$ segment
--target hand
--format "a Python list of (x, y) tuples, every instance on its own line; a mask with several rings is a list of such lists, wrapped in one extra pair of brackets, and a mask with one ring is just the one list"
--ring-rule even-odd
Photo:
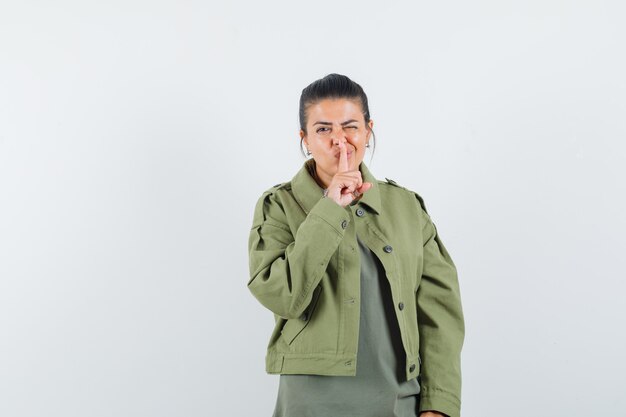
[(421, 413), (420, 412), (420, 417), (447, 417), (447, 415), (434, 411), (425, 411)]
[(339, 143), (340, 153), (337, 172), (333, 177), (328, 187), (327, 197), (330, 198), (338, 204), (344, 207), (351, 203), (356, 198), (360, 198), (362, 194), (371, 188), (372, 184), (368, 182), (363, 183), (361, 173), (358, 169), (349, 172), (347, 153), (345, 142)]

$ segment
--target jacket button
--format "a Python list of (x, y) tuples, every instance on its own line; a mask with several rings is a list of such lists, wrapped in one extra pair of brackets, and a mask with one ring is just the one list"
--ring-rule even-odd
[(348, 224), (347, 220), (343, 220), (341, 223), (341, 227), (344, 229), (346, 229)]
[(398, 305), (399, 309), (402, 310), (403, 310), (404, 306), (403, 302), (400, 302)]
[(411, 364), (409, 368), (409, 371), (412, 372), (415, 370), (415, 364)]
[(362, 217), (364, 214), (365, 213), (363, 209), (359, 208), (356, 211), (357, 216)]
[(392, 252), (392, 247), (390, 245), (386, 245), (383, 249), (384, 251), (388, 253)]

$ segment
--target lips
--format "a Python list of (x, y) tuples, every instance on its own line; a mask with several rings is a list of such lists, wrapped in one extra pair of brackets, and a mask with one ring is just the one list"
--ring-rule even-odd
[[(347, 157), (350, 158), (353, 153), (353, 151), (348, 151), (347, 153)], [(337, 153), (335, 156), (335, 158), (339, 158), (340, 157), (340, 153)]]

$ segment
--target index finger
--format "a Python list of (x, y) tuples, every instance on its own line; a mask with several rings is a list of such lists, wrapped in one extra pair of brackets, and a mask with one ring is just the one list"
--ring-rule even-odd
[(338, 167), (338, 172), (345, 172), (349, 170), (347, 153), (347, 149), (345, 143), (342, 143), (338, 146), (340, 146), (340, 151)]

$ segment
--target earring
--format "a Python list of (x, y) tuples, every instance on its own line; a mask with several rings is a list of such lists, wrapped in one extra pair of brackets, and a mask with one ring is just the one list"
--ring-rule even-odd
[(311, 155), (311, 151), (307, 148), (307, 152), (306, 153), (307, 155)]
[(371, 147), (370, 146), (369, 141), (366, 145), (367, 148)]

